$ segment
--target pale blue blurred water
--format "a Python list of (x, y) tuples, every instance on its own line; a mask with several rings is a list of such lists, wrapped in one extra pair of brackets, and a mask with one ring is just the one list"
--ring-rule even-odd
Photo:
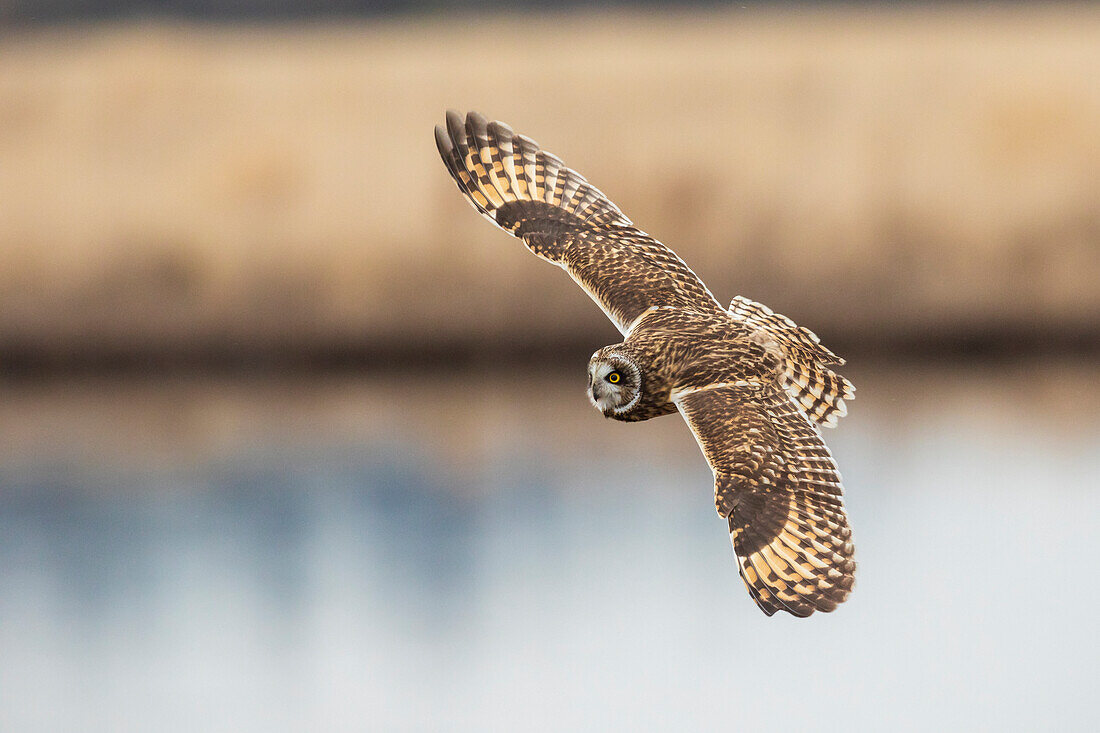
[(997, 373), (896, 370), (862, 384), (850, 416), (828, 435), (845, 477), (860, 564), (856, 592), (836, 613), (803, 620), (762, 616), (740, 585), (725, 533), (711, 503), (709, 472), (676, 415), (642, 426), (610, 425), (594, 415), (568, 375), (543, 390), (537, 378), (450, 379), (426, 388), (415, 378), (320, 385), (100, 385), (6, 389), (10, 409), (0, 428), (8, 448), (0, 475), (0, 730), (94, 730), (1095, 730), (1098, 669), (1096, 558), (1100, 427), (1095, 369), (1079, 366)]

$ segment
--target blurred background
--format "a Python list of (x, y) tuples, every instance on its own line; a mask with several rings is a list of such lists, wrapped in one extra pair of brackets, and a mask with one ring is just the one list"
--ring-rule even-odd
[[(1100, 8), (1094, 5), (849, 3), (503, 4), (412, 2), (5, 0), (0, 13), (0, 730), (110, 730), (1096, 730), (1097, 640), (1091, 570), (1100, 497)], [(475, 215), (444, 171), (431, 137), (446, 108), (476, 109), (534, 138), (606, 192), (640, 226), (672, 246), (724, 302), (741, 293), (789, 315), (846, 358), (858, 397), (829, 441), (843, 473), (860, 566), (856, 591), (834, 615), (763, 617), (740, 584), (723, 522), (714, 513), (709, 469), (678, 416), (630, 426), (603, 420), (583, 395), (588, 355), (621, 337), (571, 280)]]

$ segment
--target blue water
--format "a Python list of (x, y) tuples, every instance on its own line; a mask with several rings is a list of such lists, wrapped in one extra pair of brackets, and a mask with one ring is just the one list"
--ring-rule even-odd
[(855, 593), (837, 612), (804, 620), (760, 614), (739, 582), (722, 522), (713, 512), (708, 469), (676, 415), (644, 425), (609, 424), (593, 413), (571, 376), (471, 376), (434, 380), (373, 378), (322, 383), (75, 385), (5, 387), (0, 478), (0, 730), (860, 730), (1095, 730), (1100, 725), (1092, 695), (1098, 684), (1097, 585), (1092, 579), (1100, 501), (1100, 389), (1091, 366), (1066, 366), (1001, 373), (896, 370), (863, 379), (851, 415), (827, 435), (843, 471), (860, 564)]

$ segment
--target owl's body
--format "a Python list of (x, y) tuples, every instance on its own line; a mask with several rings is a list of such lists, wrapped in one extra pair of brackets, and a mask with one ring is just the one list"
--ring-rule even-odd
[(620, 420), (637, 421), (677, 411), (674, 397), (685, 392), (721, 383), (777, 383), (781, 378), (781, 364), (777, 355), (769, 352), (763, 339), (722, 312), (701, 312), (660, 305), (639, 317), (622, 343), (606, 348), (630, 356), (642, 374), (641, 399), (635, 408), (608, 416)]
[(855, 389), (828, 366), (844, 363), (820, 344), (816, 336), (764, 306), (739, 296), (725, 309), (700, 280), (670, 249), (635, 227), (601, 192), (530, 140), (498, 122), (489, 123), (479, 115), (447, 113), (447, 129), (435, 128), (438, 150), (460, 189), (483, 216), (523, 241), (534, 254), (566, 270), (618, 327), (625, 340), (598, 350), (588, 364), (589, 399), (606, 417), (637, 422), (680, 411), (695, 435), (715, 475), (715, 506), (728, 525), (745, 586), (765, 614), (785, 610), (797, 616), (834, 609), (851, 592), (855, 566), (838, 471), (816, 425), (836, 425)]

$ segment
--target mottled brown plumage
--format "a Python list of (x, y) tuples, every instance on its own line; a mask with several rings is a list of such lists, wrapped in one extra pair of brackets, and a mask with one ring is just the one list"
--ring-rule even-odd
[(588, 364), (588, 388), (592, 402), (605, 416), (624, 421), (644, 420), (678, 411), (684, 416), (714, 473), (716, 509), (727, 520), (742, 579), (758, 606), (769, 616), (779, 609), (797, 616), (832, 610), (851, 592), (855, 567), (839, 474), (816, 424), (834, 426), (854, 393), (853, 385), (827, 367), (844, 364), (809, 331), (762, 305), (738, 296), (726, 310), (675, 252), (635, 227), (601, 192), (530, 139), (472, 112), (464, 118), (448, 111), (445, 128), (436, 127), (437, 146), (447, 168), (470, 203), (486, 218), (520, 239), (535, 254), (565, 269), (623, 333), (624, 341), (598, 350)]

